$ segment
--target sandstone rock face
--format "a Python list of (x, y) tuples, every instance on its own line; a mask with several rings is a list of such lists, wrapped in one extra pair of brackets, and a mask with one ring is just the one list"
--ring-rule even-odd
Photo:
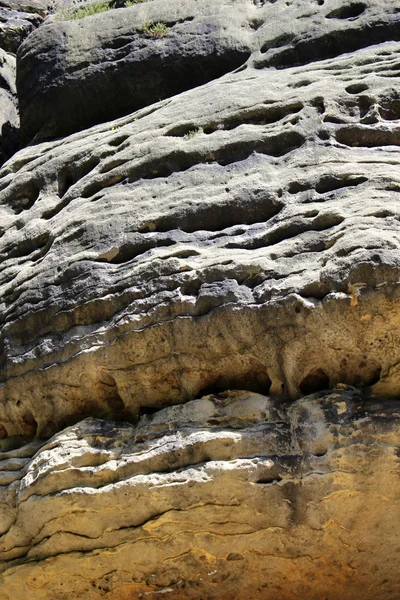
[(0, 165), (4, 163), (17, 149), (19, 145), (19, 118), (16, 97), (15, 74), (15, 57), (0, 48)]
[(137, 426), (89, 418), (53, 437), (39, 449), (30, 446), (3, 455), (4, 481), (9, 487), (1, 496), (2, 524), (1, 551), (5, 600), (79, 598), (142, 598), (159, 594), (178, 599), (221, 598), (277, 599), (306, 598), (313, 600), (324, 598), (394, 600), (399, 597), (398, 558), (400, 484), (396, 451), (400, 415), (391, 401), (365, 400), (357, 390), (336, 390), (303, 398), (287, 408), (267, 397), (244, 392), (229, 392), (161, 410), (153, 416), (142, 417)]
[[(321, 59), (391, 39), (400, 40), (400, 19), (396, 2), (370, 0), (351, 4), (342, 1), (306, 3), (302, 0), (292, 2), (260, 3), (243, 0), (226, 0), (216, 3), (211, 0), (176, 0), (172, 3), (157, 0), (138, 4), (123, 10), (112, 10), (77, 21), (56, 21), (37, 30), (20, 48), (18, 78), (22, 131), (25, 141), (51, 139), (124, 114), (215, 78), (243, 64), (253, 48), (257, 67), (275, 66), (279, 68), (308, 63), (317, 55)], [(159, 22), (166, 28), (158, 35), (150, 27)]]
[(41, 23), (48, 9), (51, 2), (47, 3), (41, 0), (1, 0), (0, 5), (0, 47), (7, 51), (15, 54), (23, 40)]
[(50, 8), (49, 4), (42, 0), (0, 0), (0, 7), (0, 166), (20, 147), (19, 114), (18, 104), (16, 96), (16, 64), (15, 55), (19, 46), (29, 33), (42, 22), (43, 18)]
[[(74, 21), (47, 21), (25, 40), (18, 55), (20, 106), (26, 140), (74, 134), (22, 148), (0, 170), (0, 443), (2, 465), (0, 495), (0, 589), (5, 600), (129, 599), (164, 596), (176, 599), (260, 600), (399, 600), (400, 313), (400, 173), (399, 12), (396, 2), (196, 1), (171, 3), (155, 0)], [(169, 23), (168, 33), (159, 39), (144, 33), (145, 24)], [(165, 65), (163, 90), (158, 97), (153, 65)], [(136, 79), (126, 86), (129, 69), (144, 70), (149, 83)], [(84, 80), (88, 112), (82, 95), (70, 96)]]
[[(243, 64), (250, 55), (250, 27), (247, 17), (248, 0), (214, 2), (213, 0), (181, 0), (168, 3), (163, 0), (136, 4), (129, 8), (109, 11), (79, 20), (53, 22), (42, 27), (29, 37), (20, 49), (18, 77), (22, 135), (26, 141), (52, 138), (79, 130), (99, 122), (104, 122), (213, 79)], [(158, 23), (163, 23), (159, 32), (154, 26)]]
[(238, 388), (294, 398), (340, 382), (369, 387), (374, 392), (394, 396), (399, 393), (399, 208), (398, 95), (394, 67), (400, 44), (387, 43), (309, 65), (278, 70), (248, 68), (119, 120), (58, 141), (25, 149), (8, 162), (1, 172), (2, 276), (3, 413), (0, 420), (8, 435), (49, 435), (83, 415), (137, 417), (142, 407), (181, 402), (211, 391)]

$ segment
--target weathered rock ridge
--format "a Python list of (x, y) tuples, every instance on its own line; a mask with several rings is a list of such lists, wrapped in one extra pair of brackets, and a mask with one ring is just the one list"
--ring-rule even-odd
[[(201, 0), (151, 0), (78, 20), (60, 20), (59, 6), (14, 5), (35, 17), (14, 48), (3, 46), (0, 63), (1, 161), (11, 155), (19, 144), (17, 108), (21, 113), (23, 139), (32, 143), (14, 154), (0, 169), (0, 588), (5, 600), (133, 599), (165, 595), (175, 599), (232, 600), (397, 600), (399, 596), (400, 316), (400, 90), (400, 13), (396, 2)], [(156, 22), (163, 26), (160, 38), (148, 33)]]

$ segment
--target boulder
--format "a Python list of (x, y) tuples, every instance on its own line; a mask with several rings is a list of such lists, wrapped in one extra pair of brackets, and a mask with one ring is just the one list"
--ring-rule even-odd
[[(181, 0), (172, 3), (156, 0), (116, 10), (111, 10), (80, 19), (47, 22), (27, 39), (18, 52), (18, 90), (20, 105), (22, 138), (27, 142), (43, 140), (65, 135), (97, 123), (107, 121), (216, 78), (243, 64), (251, 53), (251, 30), (247, 16), (249, 4), (247, 0), (236, 1), (226, 0), (216, 3), (212, 0)], [(63, 19), (66, 13), (60, 13), (58, 18)]]

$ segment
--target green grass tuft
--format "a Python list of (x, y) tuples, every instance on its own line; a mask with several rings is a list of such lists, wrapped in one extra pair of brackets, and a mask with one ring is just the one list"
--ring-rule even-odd
[(148, 1), (146, 0), (128, 0), (124, 3), (124, 7), (131, 7), (139, 3), (142, 3)]
[(72, 8), (68, 10), (61, 11), (57, 16), (63, 20), (70, 20), (81, 19), (85, 17), (90, 16), (110, 10), (111, 7), (109, 2), (105, 0), (100, 0), (91, 4), (83, 6), (76, 8)]
[(161, 22), (156, 22), (158, 23), (145, 23), (142, 30), (148, 36), (161, 38), (165, 36), (168, 32), (169, 28), (166, 24)]
[(203, 133), (203, 129), (201, 128), (196, 128), (198, 129), (189, 130), (184, 136), (184, 137), (186, 140), (190, 139), (196, 135), (200, 133)]

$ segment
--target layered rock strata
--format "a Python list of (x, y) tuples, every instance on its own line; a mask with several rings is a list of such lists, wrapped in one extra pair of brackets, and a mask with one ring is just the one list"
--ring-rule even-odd
[(339, 389), (306, 397), (288, 407), (265, 396), (243, 392), (229, 392), (158, 411), (154, 416), (143, 416), (136, 427), (128, 424), (88, 419), (60, 433), (39, 448), (30, 446), (3, 455), (3, 483), (9, 485), (0, 497), (2, 517), (1, 552), (5, 600), (86, 598), (129, 599), (162, 596), (179, 599), (219, 598), (281, 599), (304, 598), (395, 600), (398, 596), (400, 486), (397, 451), (400, 410), (399, 402), (366, 399), (355, 389)]
[[(397, 600), (399, 593), (400, 314), (399, 310), (400, 72), (399, 13), (396, 2), (289, 1), (180, 1), (173, 5), (156, 0), (74, 21), (50, 18), (25, 40), (17, 56), (19, 97), (25, 140), (48, 140), (19, 150), (0, 170), (0, 563), (2, 596), (7, 600), (133, 599), (165, 595), (175, 599)], [(16, 102), (13, 76), (0, 81), (12, 104)], [(14, 59), (4, 52), (0, 74), (10, 73)], [(85, 80), (85, 96), (71, 95)], [(158, 21), (162, 37), (149, 34)]]

